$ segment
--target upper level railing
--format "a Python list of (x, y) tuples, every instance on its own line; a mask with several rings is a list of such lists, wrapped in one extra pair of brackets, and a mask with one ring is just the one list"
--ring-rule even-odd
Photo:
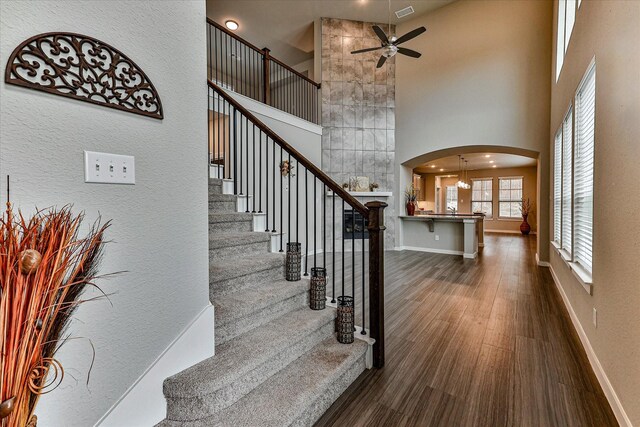
[(325, 268), (328, 275), (327, 294), (333, 304), (342, 297), (352, 298), (355, 324), (361, 327), (356, 333), (371, 336), (375, 341), (373, 348), (373, 365), (381, 368), (384, 364), (384, 278), (383, 211), (387, 205), (381, 201), (362, 204), (305, 157), (241, 105), (214, 82), (209, 81), (209, 158), (214, 177), (233, 180), (235, 194), (242, 198), (246, 211), (264, 215), (265, 230), (278, 238), (279, 251), (283, 251), (287, 243), (300, 243), (302, 247), (303, 265), (306, 276), (313, 267)]
[(320, 117), (319, 94), (320, 84), (316, 82), (270, 55), (269, 48), (261, 49), (252, 44), (211, 20), (207, 18), (208, 62), (208, 79), (222, 87), (252, 98), (311, 122), (319, 124)]

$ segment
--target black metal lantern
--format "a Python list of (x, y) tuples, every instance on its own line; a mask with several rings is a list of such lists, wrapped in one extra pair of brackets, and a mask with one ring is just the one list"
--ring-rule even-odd
[(326, 308), (326, 268), (318, 267), (311, 268), (310, 291), (310, 298), (309, 302), (311, 310), (321, 310)]
[(287, 242), (286, 263), (286, 281), (299, 281), (301, 278), (301, 243), (295, 242)]
[(354, 299), (350, 296), (338, 296), (337, 317), (336, 322), (337, 334), (337, 338), (340, 343), (349, 344), (354, 342)]

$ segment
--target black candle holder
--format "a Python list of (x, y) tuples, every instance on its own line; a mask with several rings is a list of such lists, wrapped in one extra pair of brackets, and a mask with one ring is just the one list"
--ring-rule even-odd
[(337, 338), (340, 343), (349, 344), (354, 342), (354, 299), (350, 296), (338, 296), (337, 317), (336, 321), (337, 333)]
[(321, 310), (326, 308), (326, 268), (318, 267), (311, 268), (310, 291), (310, 298), (309, 302), (311, 310)]
[(287, 243), (286, 259), (285, 266), (286, 264), (285, 272), (287, 281), (297, 281), (301, 280), (301, 243), (294, 242)]

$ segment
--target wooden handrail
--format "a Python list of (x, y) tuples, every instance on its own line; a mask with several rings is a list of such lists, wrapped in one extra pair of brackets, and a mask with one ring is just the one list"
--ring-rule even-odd
[(285, 151), (295, 158), (297, 162), (307, 169), (331, 190), (361, 214), (367, 218), (369, 217), (369, 209), (360, 202), (329, 177), (320, 169), (285, 141), (266, 125), (213, 82), (208, 79), (208, 86), (215, 90), (217, 94), (223, 98), (237, 110), (245, 116)]
[[(261, 49), (252, 44), (243, 38), (232, 32), (223, 26), (217, 23), (209, 18), (207, 18), (207, 23), (215, 27), (221, 31), (252, 49), (264, 55), (267, 48)], [(272, 56), (268, 55), (270, 60), (276, 63), (286, 69), (290, 72), (301, 78), (314, 86), (319, 89), (321, 86), (321, 84), (316, 82), (303, 74), (297, 71), (288, 65), (283, 62)]]

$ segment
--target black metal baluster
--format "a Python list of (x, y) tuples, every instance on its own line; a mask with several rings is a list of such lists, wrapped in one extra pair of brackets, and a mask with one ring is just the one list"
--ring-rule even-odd
[(352, 223), (352, 278), (352, 294), (351, 294), (354, 298), (354, 310), (355, 308), (355, 243), (356, 237), (355, 235), (356, 231), (355, 226), (355, 222), (356, 210), (352, 208), (352, 217), (351, 215)]
[(259, 178), (258, 182), (259, 194), (259, 208), (258, 213), (262, 213), (262, 164), (263, 164), (261, 155), (262, 151), (262, 137), (263, 133), (262, 130), (259, 130), (260, 134), (259, 145), (259, 160), (258, 158), (259, 166)]
[(336, 267), (335, 260), (335, 231), (336, 227), (335, 216), (335, 200), (336, 196), (335, 192), (332, 192), (332, 220), (331, 224), (332, 230), (332, 246), (331, 244), (332, 252), (332, 298), (331, 302), (336, 304), (335, 291), (335, 271)]
[(273, 149), (272, 154), (273, 178), (272, 182), (273, 186), (272, 217), (273, 217), (272, 222), (272, 232), (275, 233), (276, 231), (276, 173), (277, 165), (275, 164), (276, 160), (276, 145), (275, 140), (272, 140), (272, 147)]
[(309, 229), (308, 222), (308, 205), (309, 207), (308, 199), (308, 195), (309, 191), (308, 186), (308, 169), (305, 168), (305, 269), (304, 276), (308, 276), (308, 252), (309, 242), (308, 227)]
[(257, 195), (256, 194), (256, 141), (255, 124), (252, 123), (253, 129), (252, 135), (253, 139), (253, 169), (252, 174), (253, 194), (252, 213), (256, 213), (256, 209), (255, 208)]
[(362, 325), (361, 334), (366, 336), (365, 308), (365, 300), (366, 302), (365, 293), (365, 263), (366, 259), (365, 254), (365, 230), (367, 229), (365, 223), (365, 216), (361, 214), (362, 222), (362, 236), (361, 241), (362, 249), (361, 247), (362, 255), (361, 259), (362, 263)]
[[(296, 237), (295, 242), (299, 242), (299, 203), (300, 199), (299, 194), (299, 175), (300, 171), (298, 170), (297, 169), (296, 178), (296, 195), (295, 199), (296, 215)], [(296, 166), (300, 166), (298, 162)]]
[(323, 213), (322, 217), (323, 221), (323, 263), (322, 265), (326, 272), (326, 252), (327, 248), (326, 241), (326, 198), (327, 195), (326, 184), (323, 184), (323, 196), (322, 201)]
[(342, 222), (343, 226), (342, 241), (342, 291), (341, 296), (345, 296), (345, 233), (346, 229), (345, 216), (344, 214), (345, 210), (345, 202), (343, 198), (342, 200)]
[(266, 226), (265, 232), (270, 232), (269, 225), (269, 192), (268, 190), (269, 186), (269, 153), (268, 146), (269, 140), (269, 136), (265, 134), (265, 228)]
[[(237, 136), (236, 132), (237, 128), (236, 123), (236, 111), (234, 107), (233, 110), (233, 131), (234, 159), (234, 166), (233, 170), (234, 176), (234, 194), (238, 195), (237, 182), (238, 184), (237, 175)], [(230, 107), (231, 109), (231, 104)]]
[(283, 149), (280, 145), (280, 234), (281, 232), (280, 239), (280, 252), (283, 252), (283, 196), (283, 177), (282, 173), (283, 153)]
[(317, 197), (316, 193), (317, 185), (316, 178), (314, 175), (313, 184), (313, 198), (314, 196), (313, 203), (314, 208), (313, 211), (313, 244), (314, 242), (313, 250), (314, 248), (313, 255), (313, 265), (315, 269), (317, 267), (316, 263), (317, 245), (316, 241), (317, 235), (316, 225), (317, 225), (316, 215), (317, 209), (315, 208), (317, 205)]
[(291, 240), (291, 155), (292, 154), (288, 153), (288, 168), (287, 181), (288, 211), (288, 241), (290, 244)]
[(246, 208), (245, 213), (249, 213), (249, 197), (251, 196), (249, 190), (250, 190), (249, 169), (249, 143), (248, 122), (248, 118), (244, 116), (245, 120), (245, 135), (244, 139), (245, 143), (245, 166), (246, 172), (245, 170), (246, 176)]
[[(239, 186), (240, 190), (239, 195), (244, 195), (243, 190), (243, 177), (242, 160), (243, 156), (242, 137), (242, 115), (239, 120), (240, 124), (240, 134), (239, 155), (238, 163), (239, 165)], [(248, 200), (247, 198), (247, 202), (248, 204)]]

